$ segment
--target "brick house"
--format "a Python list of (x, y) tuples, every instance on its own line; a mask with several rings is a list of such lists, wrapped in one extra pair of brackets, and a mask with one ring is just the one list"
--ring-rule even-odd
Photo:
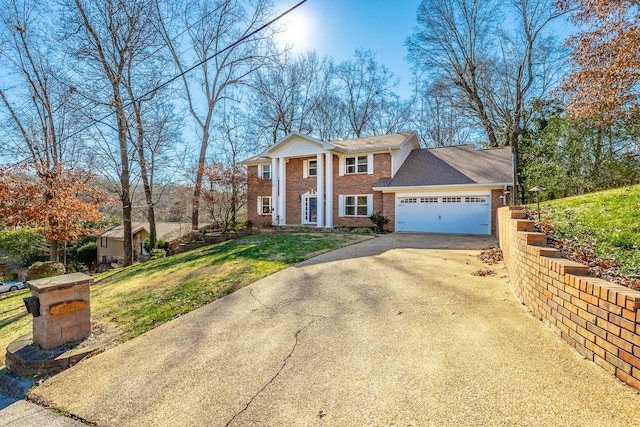
[(367, 216), (379, 212), (391, 220), (387, 228), (393, 231), (479, 234), (495, 234), (496, 209), (504, 204), (503, 193), (513, 181), (511, 148), (476, 150), (473, 145), (467, 145), (422, 149), (415, 131), (329, 142), (296, 133), (290, 134), (259, 154), (242, 162), (247, 167), (248, 183), (247, 217), (254, 225), (307, 225), (317, 227), (369, 227), (373, 225)]

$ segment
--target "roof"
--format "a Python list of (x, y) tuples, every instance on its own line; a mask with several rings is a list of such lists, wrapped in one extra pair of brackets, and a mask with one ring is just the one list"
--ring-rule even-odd
[(398, 149), (403, 143), (416, 134), (415, 130), (408, 132), (402, 132), (398, 133), (352, 139), (335, 141), (329, 142), (334, 146), (347, 151), (372, 151), (392, 149)]
[(239, 163), (245, 165), (271, 162), (270, 153), (280, 147), (285, 145), (295, 137), (299, 137), (322, 146), (324, 150), (341, 153), (381, 151), (400, 149), (403, 144), (415, 137), (415, 146), (419, 146), (416, 130), (398, 133), (359, 138), (334, 141), (328, 142), (324, 142), (310, 136), (297, 133), (291, 133), (257, 155), (242, 161)]
[(385, 187), (431, 186), (450, 185), (505, 184), (513, 182), (512, 153), (510, 147), (479, 150), (475, 150), (473, 145), (452, 146), (413, 150), (393, 178)]
[[(168, 222), (156, 222), (156, 230), (157, 238), (170, 242), (190, 232), (191, 230), (191, 224)], [(97, 235), (97, 237), (105, 237), (120, 240), (124, 240), (124, 233), (123, 224), (119, 224)], [(135, 234), (143, 230), (149, 231), (149, 223), (137, 222), (132, 222), (132, 234)]]

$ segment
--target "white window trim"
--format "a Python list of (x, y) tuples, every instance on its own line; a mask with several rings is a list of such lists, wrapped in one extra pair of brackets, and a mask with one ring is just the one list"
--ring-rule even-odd
[[(374, 156), (372, 152), (368, 154), (363, 154), (345, 155), (340, 157), (339, 166), (339, 176), (351, 175), (373, 174), (374, 170), (373, 163)], [(356, 158), (356, 172), (352, 173), (346, 173), (346, 158)], [(364, 157), (365, 155), (367, 158), (367, 172), (357, 172), (357, 168), (358, 164), (357, 161), (358, 157)]]
[[(371, 216), (373, 213), (373, 194), (350, 194), (344, 195), (340, 194), (339, 197), (339, 217), (354, 218), (365, 218)], [(362, 197), (367, 196), (367, 215), (345, 215), (346, 205), (345, 201), (346, 197)], [(357, 205), (356, 210), (357, 212)]]
[[(303, 178), (313, 178), (317, 177), (317, 172), (318, 174), (317, 167), (317, 160), (315, 159), (307, 159), (303, 160)], [(310, 164), (312, 161), (316, 161), (316, 175), (312, 175), (308, 172), (310, 172)]]
[[(271, 179), (272, 174), (271, 165), (272, 164), (264, 164), (266, 165), (259, 164), (258, 167), (258, 175), (260, 179)], [(268, 166), (269, 168), (269, 177), (265, 177), (264, 174), (264, 166)]]
[[(273, 207), (273, 200), (272, 196), (258, 196), (257, 199), (257, 211), (258, 215), (272, 215)], [(271, 212), (265, 213), (264, 213), (262, 209), (263, 207), (263, 199), (268, 197), (269, 201), (269, 211)]]

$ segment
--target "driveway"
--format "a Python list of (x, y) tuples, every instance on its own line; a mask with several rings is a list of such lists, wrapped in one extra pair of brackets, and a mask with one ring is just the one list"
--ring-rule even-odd
[[(579, 355), (552, 334), (513, 297), (502, 265), (490, 267), (476, 259), (479, 249), (496, 241), (483, 237), (391, 234), (329, 253), (286, 269), (113, 349), (85, 361), (41, 384), (30, 397), (103, 426), (246, 426), (384, 426), (465, 425), (615, 426), (640, 425), (640, 395)], [(470, 273), (487, 267), (496, 271), (496, 276), (480, 277)]]

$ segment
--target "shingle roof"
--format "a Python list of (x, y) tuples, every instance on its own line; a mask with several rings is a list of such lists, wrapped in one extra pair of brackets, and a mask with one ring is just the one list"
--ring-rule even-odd
[(414, 130), (409, 132), (403, 132), (392, 134), (383, 135), (336, 141), (331, 141), (330, 144), (347, 151), (362, 151), (383, 150), (397, 148), (408, 139), (415, 134)]
[[(190, 232), (191, 230), (191, 225), (182, 223), (157, 222), (156, 225), (156, 233), (158, 238), (169, 242)], [(120, 240), (124, 240), (124, 235), (123, 224), (119, 224), (97, 235), (99, 237), (106, 237)], [(149, 224), (141, 222), (132, 222), (132, 233), (134, 234), (144, 229), (148, 231), (149, 229)]]
[(393, 178), (385, 187), (423, 186), (489, 184), (501, 184), (513, 182), (511, 147), (481, 150), (475, 150), (473, 145), (453, 146), (413, 150)]

